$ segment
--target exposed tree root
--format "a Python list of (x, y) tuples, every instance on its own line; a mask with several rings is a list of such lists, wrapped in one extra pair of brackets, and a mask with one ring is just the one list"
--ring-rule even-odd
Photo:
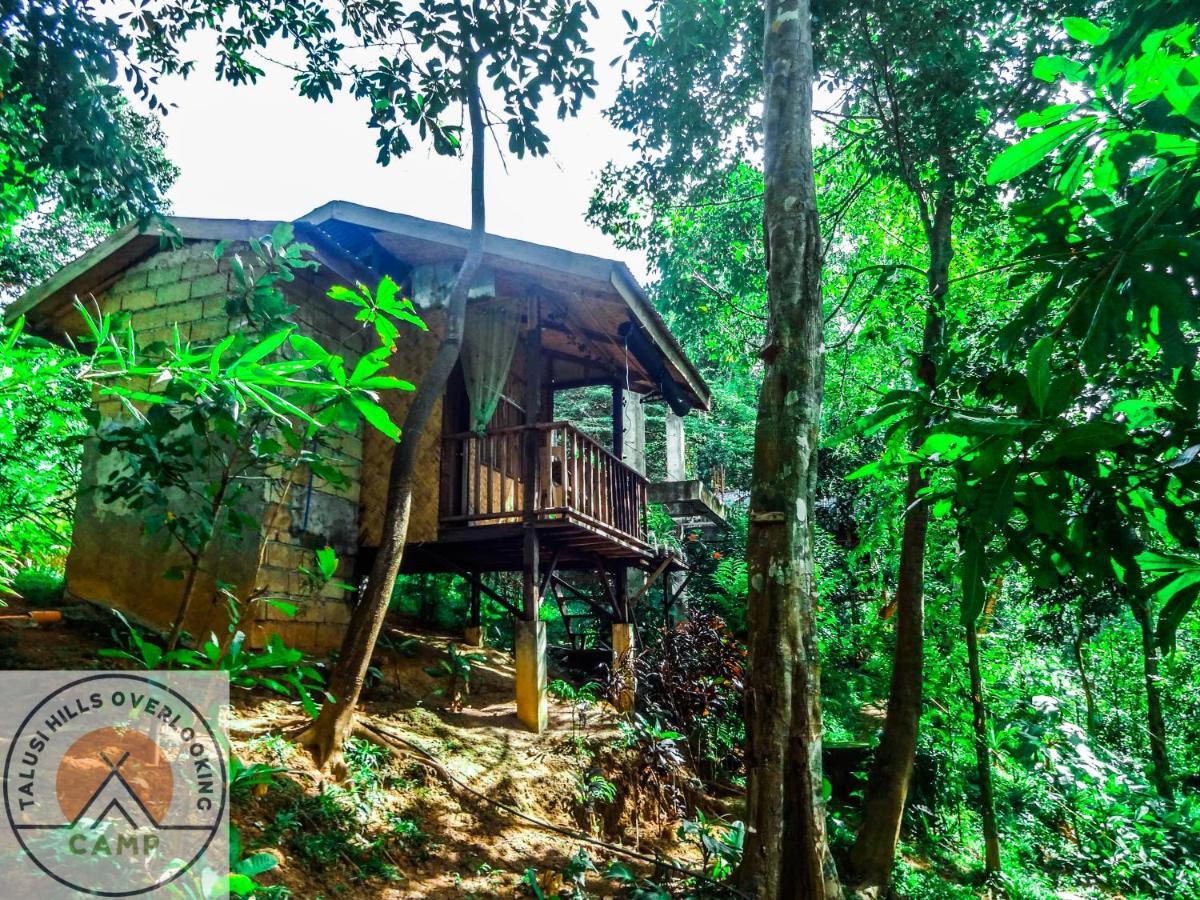
[(360, 720), (353, 729), (357, 736), (387, 750), (397, 757), (423, 765), (441, 778), (450, 790), (459, 796), (466, 795), (485, 802), (540, 830), (556, 834), (604, 849), (614, 854), (709, 883), (729, 891), (732, 896), (747, 896), (728, 885), (715, 881), (704, 873), (612, 843), (588, 835), (580, 831), (541, 820), (474, 788), (452, 773), (444, 764), (422, 747), (392, 732)]

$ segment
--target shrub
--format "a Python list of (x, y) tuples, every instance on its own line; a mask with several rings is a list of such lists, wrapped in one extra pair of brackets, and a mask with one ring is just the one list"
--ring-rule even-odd
[(62, 598), (65, 587), (65, 581), (62, 573), (53, 567), (39, 565), (26, 568), (17, 572), (12, 583), (12, 590), (31, 605), (42, 607), (59, 602)]
[(719, 772), (736, 776), (741, 770), (741, 749), (744, 742), (744, 725), (741, 712), (745, 647), (732, 636), (723, 619), (716, 615), (697, 612), (690, 620), (662, 630), (639, 657), (636, 664), (640, 703), (650, 716), (685, 734), (695, 765), (703, 774), (712, 775)]

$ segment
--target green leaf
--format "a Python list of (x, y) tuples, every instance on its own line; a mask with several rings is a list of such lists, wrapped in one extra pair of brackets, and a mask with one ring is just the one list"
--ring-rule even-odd
[(391, 419), (388, 413), (383, 407), (364, 397), (351, 397), (351, 403), (369, 424), (394, 441), (398, 441), (400, 437), (400, 428)]
[(365, 306), (365, 300), (361, 292), (353, 290), (343, 285), (333, 285), (327, 293), (328, 297), (340, 302), (344, 302), (359, 306)]
[(1158, 594), (1162, 596), (1170, 596), (1159, 616), (1156, 631), (1157, 643), (1163, 651), (1170, 652), (1175, 646), (1177, 632), (1183, 618), (1191, 610), (1200, 594), (1200, 572), (1185, 573), (1173, 580)]
[(286, 328), (269, 335), (245, 353), (229, 366), (230, 373), (240, 366), (252, 364), (268, 356), (280, 347), (292, 334), (293, 328)]
[(211, 352), (209, 368), (211, 376), (215, 377), (219, 375), (221, 361), (224, 354), (234, 342), (237, 336), (236, 334), (230, 334), (215, 346)]
[(1086, 77), (1087, 71), (1086, 67), (1082, 64), (1063, 56), (1049, 56), (1036, 59), (1031, 72), (1035, 78), (1051, 83), (1055, 82), (1060, 75), (1070, 81), (1081, 81)]
[(977, 537), (971, 532), (959, 537), (963, 550), (959, 563), (959, 574), (963, 594), (960, 621), (964, 627), (973, 627), (983, 607), (986, 595), (987, 561), (983, 546)]
[(1017, 177), (1034, 167), (1075, 134), (1083, 130), (1094, 126), (1096, 119), (1090, 115), (1048, 127), (1039, 133), (1031, 136), (1008, 148), (996, 157), (987, 171), (988, 184), (999, 184)]
[(380, 347), (362, 356), (357, 363), (348, 380), (348, 384), (352, 386), (360, 386), (360, 382), (387, 367), (391, 354), (387, 347)]
[(10, 351), (18, 338), (23, 332), (25, 322), (25, 318), (22, 314), (12, 324), (10, 333), (6, 337), (3, 345), (0, 349), (6, 352)]
[(415, 387), (411, 382), (392, 376), (375, 376), (356, 383), (351, 382), (352, 386), (362, 389), (375, 390), (389, 390), (414, 391)]
[(1037, 456), (1038, 463), (1044, 464), (1053, 462), (1063, 457), (1113, 448), (1124, 442), (1129, 437), (1125, 426), (1119, 423), (1103, 421), (1091, 421), (1066, 429), (1055, 436)]
[(1063, 20), (1064, 29), (1070, 37), (1093, 46), (1100, 46), (1108, 40), (1111, 30), (1096, 25), (1087, 19), (1079, 17), (1068, 17)]
[(228, 889), (230, 893), (240, 897), (248, 896), (258, 888), (258, 885), (250, 878), (245, 875), (233, 873), (227, 876)]
[(1030, 350), (1027, 368), (1027, 381), (1031, 397), (1039, 413), (1044, 414), (1051, 383), (1050, 358), (1053, 348), (1053, 338), (1048, 335), (1038, 340)]
[(336, 553), (332, 547), (325, 547), (315, 551), (315, 556), (319, 572), (324, 579), (328, 581), (335, 576), (338, 560)]
[(1017, 117), (1016, 122), (1017, 127), (1024, 129), (1029, 128), (1043, 127), (1061, 121), (1079, 107), (1079, 103), (1066, 103), (1052, 106), (1040, 111), (1024, 113)]
[(632, 884), (636, 883), (636, 878), (632, 872), (626, 866), (619, 862), (613, 860), (605, 871), (605, 878), (627, 884)]
[(1003, 526), (1011, 513), (1014, 502), (1014, 493), (1018, 470), (1016, 463), (1008, 463), (979, 482), (976, 492), (978, 497), (974, 512), (974, 520), (982, 526)]
[(264, 852), (258, 852), (237, 862), (235, 866), (237, 874), (253, 877), (273, 869), (278, 865), (278, 860), (271, 854)]
[(277, 251), (294, 240), (294, 228), (291, 222), (283, 221), (276, 224), (271, 233), (271, 243)]
[(291, 346), (310, 360), (323, 361), (329, 358), (331, 354), (318, 342), (311, 338), (300, 334), (292, 334), (290, 338)]
[(273, 598), (265, 600), (266, 604), (281, 611), (289, 618), (293, 618), (297, 613), (299, 608), (296, 604)]

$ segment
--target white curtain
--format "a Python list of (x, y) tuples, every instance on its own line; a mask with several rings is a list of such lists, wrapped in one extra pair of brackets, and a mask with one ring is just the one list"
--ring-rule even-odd
[(508, 305), (496, 302), (478, 305), (468, 311), (464, 328), (464, 341), (461, 358), (469, 404), (470, 430), (480, 432), (486, 429), (496, 410), (511, 367), (521, 321), (520, 312)]

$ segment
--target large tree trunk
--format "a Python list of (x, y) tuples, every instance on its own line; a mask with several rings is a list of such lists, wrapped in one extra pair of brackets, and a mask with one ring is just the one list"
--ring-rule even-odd
[[(896, 640), (885, 724), (875, 756), (865, 796), (862, 825), (851, 852), (850, 863), (855, 891), (864, 898), (882, 895), (890, 884), (895, 852), (914, 765), (923, 696), (923, 600), (924, 568), (929, 512), (923, 493), (930, 483), (922, 466), (914, 463), (908, 467), (896, 602)], [(948, 194), (939, 201), (927, 235), (930, 248), (929, 291), (918, 376), (931, 398), (938, 386), (938, 368), (945, 327), (944, 313), (952, 251), (952, 199)], [(927, 431), (922, 428), (914, 433), (912, 443), (919, 446)]]
[(978, 646), (976, 625), (972, 623), (966, 627), (966, 636), (973, 717), (973, 731), (980, 791), (981, 812), (985, 845), (985, 871), (989, 876), (1001, 870), (999, 837), (991, 778), (990, 751), (987, 736), (986, 715)]
[(411, 510), (414, 472), (420, 438), (460, 355), (469, 290), (481, 265), (485, 224), (484, 177), (485, 130), (478, 76), (480, 62), (477, 57), (467, 70), (468, 106), (472, 146), (471, 173), (472, 220), (467, 250), (447, 300), (444, 337), (431, 365), (419, 384), (404, 421), (401, 438), (393, 453), (382, 541), (361, 600), (354, 609), (328, 689), (335, 699), (325, 704), (317, 720), (299, 737), (321, 768), (342, 774), (341, 749), (352, 730), (356, 708), (379, 634), (384, 623), (403, 556)]
[(1144, 679), (1147, 703), (1148, 727), (1152, 767), (1151, 778), (1158, 793), (1167, 800), (1173, 799), (1170, 772), (1170, 762), (1167, 748), (1166, 729), (1160, 687), (1159, 660), (1153, 625), (1153, 619), (1147, 601), (1141, 598), (1133, 598), (1130, 604), (1140, 629), (1142, 640)]
[(748, 828), (738, 882), (756, 900), (819, 900), (839, 893), (827, 845), (822, 791), (820, 682), (815, 643), (813, 554), (810, 516), (822, 391), (822, 315), (820, 289), (820, 244), (811, 153), (812, 48), (809, 0), (767, 0), (765, 22), (765, 170), (764, 227), (768, 266), (769, 328), (763, 355), (765, 371), (758, 409), (750, 511), (748, 624), (749, 670), (746, 688)]

